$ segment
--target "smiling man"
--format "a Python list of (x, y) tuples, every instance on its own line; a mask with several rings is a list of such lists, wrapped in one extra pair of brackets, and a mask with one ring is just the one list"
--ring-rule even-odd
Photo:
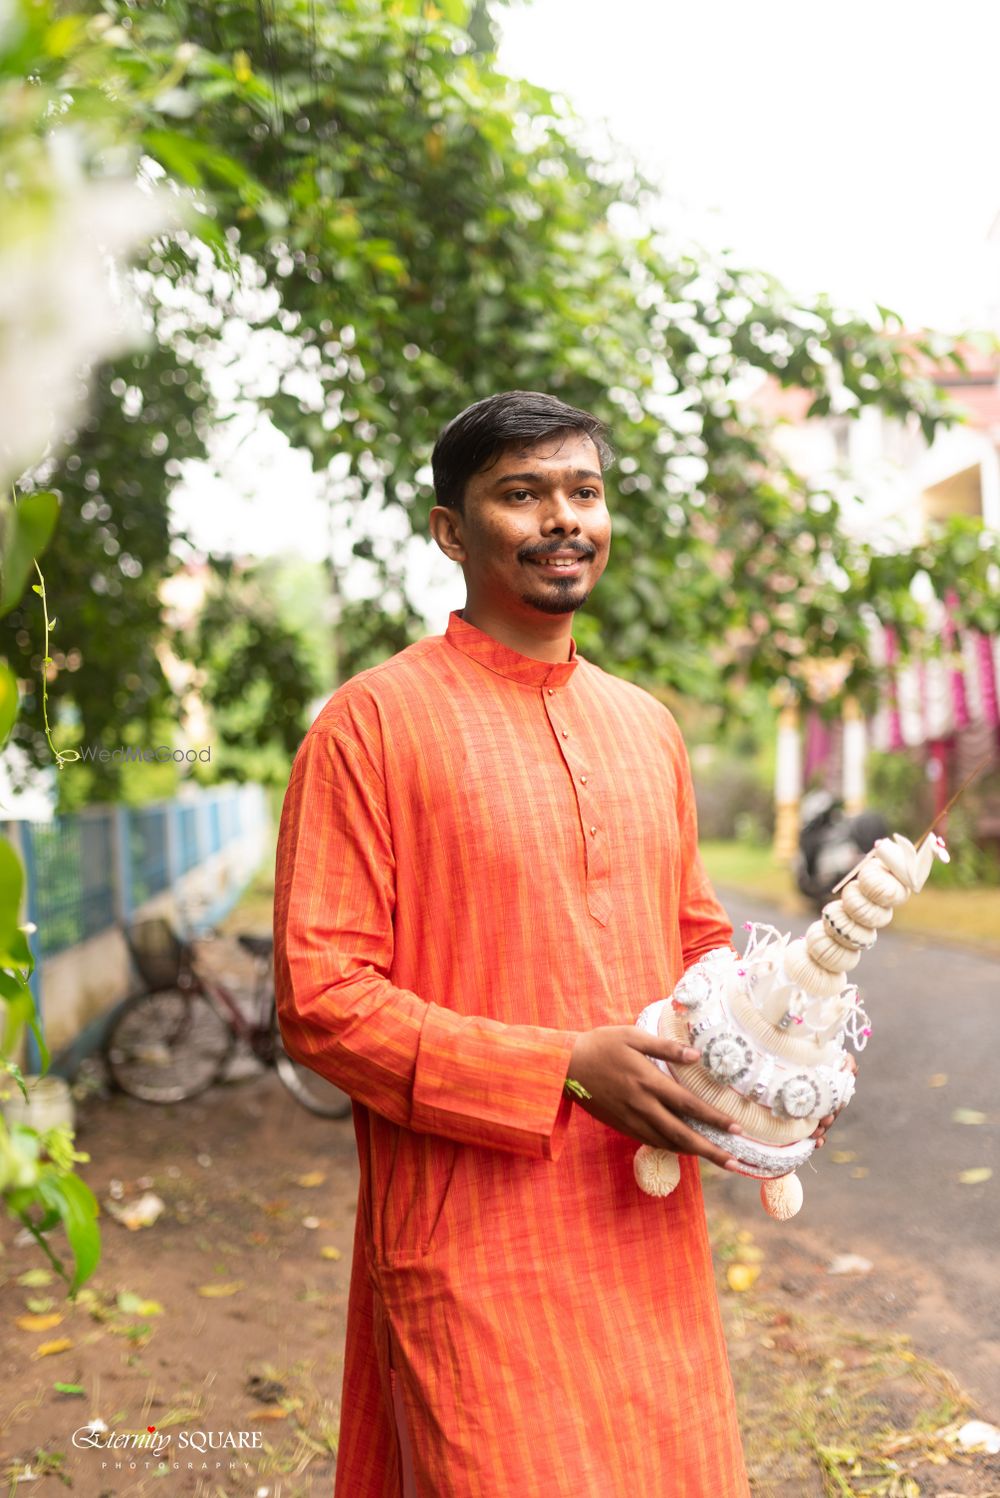
[[(654, 697), (579, 656), (571, 626), (608, 564), (612, 525), (603, 479), (611, 455), (598, 420), (545, 394), (510, 391), (473, 405), (444, 428), (434, 451), (433, 540), (463, 571), (467, 596), (442, 635), (424, 639), (338, 688), (312, 727), (296, 758), (280, 824), (275, 903), (276, 977), (281, 1028), (288, 1051), (352, 1094), (360, 1173), (336, 1480), (336, 1498), (741, 1498), (748, 1493), (701, 1198), (697, 1155), (726, 1169), (731, 1158), (682, 1122), (690, 1114), (727, 1129), (730, 1121), (650, 1064), (649, 1057), (690, 1061), (699, 1054), (635, 1029), (634, 1017), (669, 992), (689, 964), (733, 935), (699, 860), (688, 758), (674, 718)], [(682, 1183), (665, 1202), (641, 1193), (631, 1167), (637, 1141), (679, 1151)]]

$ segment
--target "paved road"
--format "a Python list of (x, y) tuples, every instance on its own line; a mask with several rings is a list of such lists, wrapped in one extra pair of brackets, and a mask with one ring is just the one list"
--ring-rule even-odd
[[(784, 1233), (800, 1228), (833, 1252), (854, 1251), (883, 1264), (897, 1260), (923, 1287), (902, 1323), (924, 1352), (941, 1360), (998, 1416), (1000, 1405), (1000, 960), (887, 930), (854, 973), (874, 1031), (862, 1058), (857, 1095), (834, 1127), (815, 1170), (801, 1173), (807, 1199), (799, 1218), (779, 1230)], [(742, 921), (765, 920), (799, 935), (808, 923), (808, 914), (793, 915), (736, 893), (719, 890), (742, 946)], [(829, 1160), (832, 1151), (854, 1151), (869, 1174), (860, 1180)], [(749, 1215), (745, 1183), (726, 1179), (722, 1188), (726, 1202)], [(973, 1167), (992, 1167), (995, 1176), (983, 1185), (962, 1185), (958, 1173)], [(951, 1121), (958, 1107), (984, 1112), (988, 1121), (975, 1127)], [(934, 1075), (947, 1074), (946, 1085), (930, 1086)]]

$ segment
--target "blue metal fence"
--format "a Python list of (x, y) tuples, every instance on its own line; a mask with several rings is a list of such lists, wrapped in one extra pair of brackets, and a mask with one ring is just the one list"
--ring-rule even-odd
[(24, 859), (31, 898), (33, 922), (38, 926), (37, 955), (49, 956), (94, 934), (114, 923), (115, 909), (113, 834), (113, 812), (109, 809), (54, 819), (50, 824), (23, 824)]
[[(120, 805), (93, 808), (46, 823), (16, 823), (28, 887), (28, 916), (38, 929), (33, 941), (37, 958), (46, 958), (63, 951), (131, 916), (132, 912), (266, 819), (264, 799), (259, 786), (203, 790), (194, 798), (133, 808)], [(0, 823), (0, 831), (11, 833), (14, 827)]]
[(187, 872), (199, 863), (198, 805), (185, 805), (180, 808), (179, 815), (180, 845), (180, 871)]
[[(249, 835), (251, 862), (224, 860), (218, 878), (211, 870), (200, 889), (211, 896), (201, 918), (210, 925), (230, 909), (252, 873), (268, 820), (266, 799), (260, 786), (207, 788), (178, 800), (134, 808), (118, 805), (92, 808), (44, 823), (0, 821), (0, 833), (19, 845), (25, 867), (28, 921), (36, 928), (30, 939), (37, 963), (30, 983), (44, 1024), (42, 993), (47, 960), (127, 920), (148, 901), (173, 889), (183, 901), (184, 877)], [(26, 1036), (28, 1067), (37, 1072), (40, 1059), (34, 1036)]]
[(128, 827), (128, 853), (131, 869), (131, 898), (128, 903), (134, 908), (167, 888), (170, 880), (168, 849), (168, 808), (162, 804), (127, 812), (125, 819)]

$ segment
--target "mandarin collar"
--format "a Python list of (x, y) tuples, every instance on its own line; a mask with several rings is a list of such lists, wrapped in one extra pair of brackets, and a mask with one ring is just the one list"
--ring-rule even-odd
[(566, 684), (573, 675), (579, 659), (575, 639), (570, 638), (570, 658), (562, 662), (543, 661), (524, 655), (499, 641), (464, 619), (459, 609), (450, 613), (445, 635), (446, 641), (464, 654), (497, 674), (524, 685), (557, 687)]

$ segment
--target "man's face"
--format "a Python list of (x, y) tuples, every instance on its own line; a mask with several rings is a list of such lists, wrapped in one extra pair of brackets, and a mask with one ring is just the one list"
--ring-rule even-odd
[(472, 476), (465, 488), (464, 515), (453, 517), (458, 543), (445, 549), (462, 565), (470, 601), (515, 614), (538, 612), (557, 614), (580, 610), (605, 569), (609, 554), (612, 525), (606, 502), (598, 452), (592, 439), (576, 431), (554, 436), (525, 449), (506, 449), (489, 467)]

